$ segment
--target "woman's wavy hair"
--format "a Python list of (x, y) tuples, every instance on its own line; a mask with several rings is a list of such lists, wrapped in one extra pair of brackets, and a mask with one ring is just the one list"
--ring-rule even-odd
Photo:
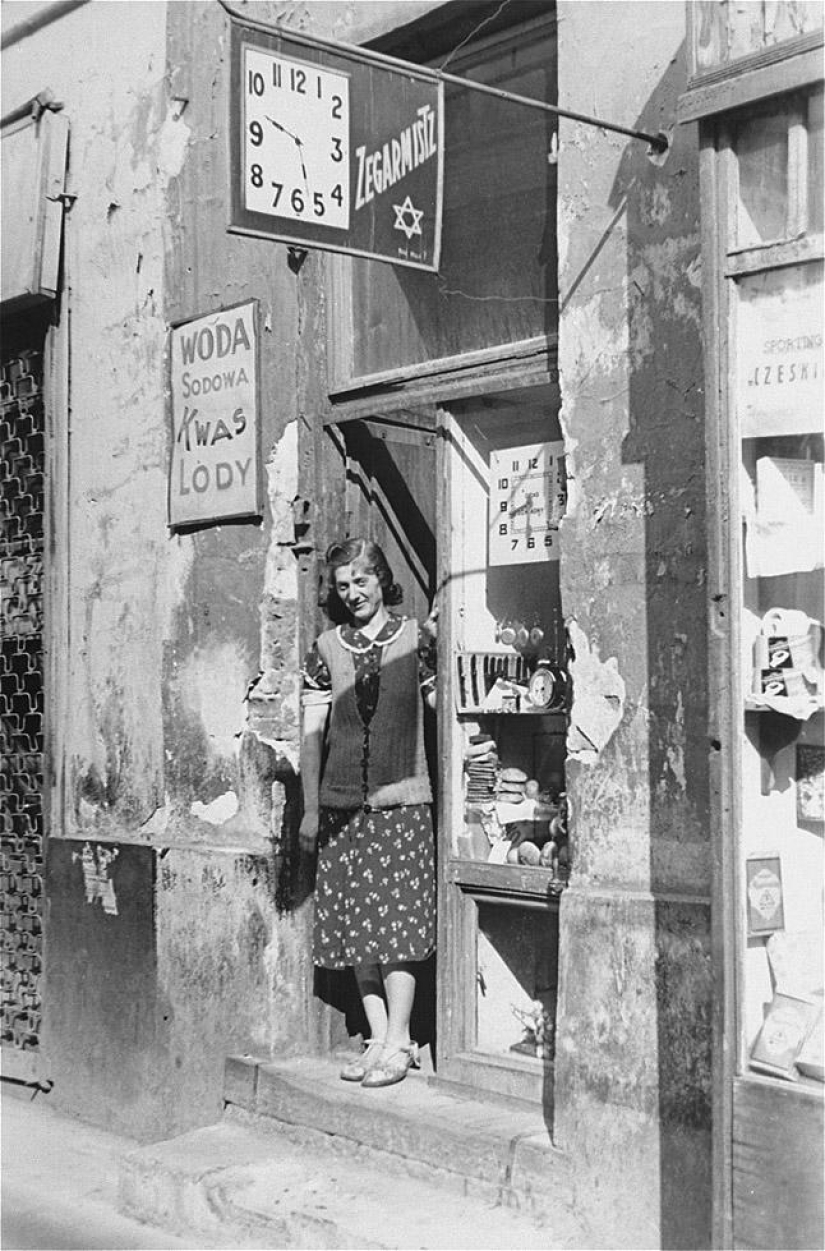
[(388, 607), (392, 607), (400, 603), (403, 597), (403, 590), (394, 580), (392, 571), (381, 547), (375, 543), (363, 538), (353, 537), (331, 544), (326, 553), (326, 608), (332, 613), (337, 609), (343, 609), (335, 587), (335, 571), (342, 566), (354, 563), (359, 563), (376, 576), (382, 589), (384, 604)]

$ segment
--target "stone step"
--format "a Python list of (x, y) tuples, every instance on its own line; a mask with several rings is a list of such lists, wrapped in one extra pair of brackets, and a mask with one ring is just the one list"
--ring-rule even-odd
[(267, 1062), (248, 1057), (232, 1057), (226, 1062), (224, 1095), (227, 1107), (329, 1137), (384, 1154), (386, 1167), (415, 1168), (438, 1184), (453, 1185), (462, 1192), (469, 1187), (490, 1199), (501, 1201), (501, 1196), (541, 1216), (546, 1200), (555, 1212), (561, 1195), (569, 1194), (567, 1157), (553, 1148), (541, 1108), (514, 1101), (480, 1101), (459, 1093), (420, 1072), (412, 1071), (404, 1082), (387, 1088), (368, 1089), (339, 1080), (340, 1059), (300, 1058)]
[(458, 1194), (411, 1174), (405, 1175), (381, 1166), (374, 1156), (352, 1148), (325, 1150), (295, 1141), (272, 1124), (264, 1128), (230, 1118), (220, 1124), (134, 1151), (121, 1162), (119, 1207), (124, 1214), (159, 1225), (177, 1234), (203, 1234), (205, 1245), (228, 1248), (342, 1248), (445, 1248), (533, 1249), (583, 1246), (564, 1223), (541, 1222), (519, 1211), (470, 1194)]
[(481, 1103), (438, 1088), (417, 1072), (395, 1087), (371, 1090), (340, 1082), (337, 1063), (301, 1059), (272, 1064), (242, 1058), (227, 1064), (227, 1109), (222, 1123), (132, 1151), (121, 1163), (119, 1204), (123, 1213), (179, 1233), (202, 1233), (205, 1246), (319, 1248), (569, 1248), (591, 1246), (569, 1201), (565, 1158), (553, 1149), (539, 1112), (529, 1107)]

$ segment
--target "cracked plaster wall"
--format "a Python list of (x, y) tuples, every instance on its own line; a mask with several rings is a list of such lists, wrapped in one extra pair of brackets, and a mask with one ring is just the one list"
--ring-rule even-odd
[(594, 1246), (708, 1245), (711, 1204), (709, 1171), (710, 1001), (708, 785), (707, 781), (704, 466), (697, 136), (694, 128), (675, 126), (676, 100), (686, 81), (684, 6), (666, 3), (561, 3), (559, 7), (559, 104), (671, 138), (666, 158), (649, 157), (645, 143), (562, 119), (559, 128), (559, 245), (561, 420), (567, 451), (569, 504), (562, 526), (561, 599), (575, 655), (567, 782), (571, 808), (572, 877), (561, 903), (554, 1135), (576, 1157), (574, 1203), (592, 1217)]
[[(295, 497), (315, 498), (314, 423), (325, 397), (324, 259), (310, 254), (298, 274), (289, 268), (285, 246), (226, 234), (226, 103), (229, 24), (218, 4), (196, 0), (185, 4), (87, 4), (4, 51), (4, 112), (47, 85), (63, 103), (71, 126), (63, 295), (54, 336), (57, 360), (67, 360), (68, 399), (54, 410), (60, 452), (55, 483), (61, 519), (55, 531), (56, 560), (68, 614), (56, 621), (59, 681), (52, 697), (58, 805), (53, 808), (49, 879), (51, 931), (45, 979), (44, 1038), (58, 1101), (71, 1110), (139, 1135), (159, 1135), (216, 1118), (226, 1054), (306, 1046), (319, 1027), (311, 1016), (308, 886), (295, 854), (298, 735), (299, 606), (315, 596), (311, 560), (295, 552)], [(170, 325), (252, 298), (259, 300), (261, 441), (266, 502), (263, 522), (218, 525), (170, 536), (166, 524), (168, 433), (166, 350)], [(256, 4), (256, 16), (350, 41), (421, 13), (428, 4)], [(89, 952), (89, 968), (71, 953)]]
[[(68, 398), (53, 393), (57, 460), (55, 554), (68, 614), (55, 620), (58, 682), (53, 693), (53, 775), (61, 780), (63, 804), (52, 809), (48, 886), (50, 906), (44, 990), (44, 1052), (55, 1080), (55, 1099), (68, 1109), (139, 1135), (160, 1135), (217, 1117), (224, 1060), (231, 1051), (269, 1052), (307, 1034), (306, 907), (277, 893), (290, 867), (279, 844), (297, 761), (297, 574), (290, 503), (297, 491), (297, 424), (303, 378), (319, 371), (297, 348), (302, 310), (283, 247), (226, 237), (225, 110), (226, 24), (216, 4), (85, 5), (4, 51), (4, 113), (48, 84), (70, 121), (63, 293), (54, 337), (56, 360), (67, 359)], [(168, 434), (166, 349), (169, 324), (253, 296), (261, 303), (261, 420), (268, 496), (265, 521), (170, 535), (166, 525)], [(253, 724), (246, 693), (262, 672), (276, 709), (265, 725)], [(89, 968), (70, 956), (72, 951), (88, 952)], [(310, 266), (309, 301), (319, 278)]]
[(165, 5), (90, 6), (4, 51), (4, 111), (48, 84), (70, 123), (68, 191), (73, 203), (65, 218), (63, 295), (58, 338), (69, 353), (69, 413), (59, 415), (58, 439), (66, 436), (67, 455), (59, 466), (67, 499), (68, 525), (55, 534), (68, 592), (68, 620), (56, 622), (60, 641), (71, 658), (60, 698), (70, 792), (65, 825), (95, 835), (109, 808), (117, 804), (120, 823), (134, 824), (150, 813), (163, 793), (163, 739), (158, 699), (149, 677), (159, 673), (160, 647), (173, 607), (165, 531), (164, 314), (164, 191), (185, 156), (184, 137), (172, 120), (165, 90)]
[[(607, 5), (585, 3), (560, 6), (560, 77), (576, 108), (672, 137), (667, 159), (649, 158), (644, 143), (561, 120), (559, 159), (560, 363), (570, 498), (564, 524), (563, 604), (576, 654), (573, 666), (575, 697), (568, 745), (580, 833), (575, 856), (578, 877), (595, 883), (618, 882), (639, 889), (666, 887), (702, 894), (710, 882), (706, 835), (707, 792), (705, 770), (704, 474), (698, 180), (695, 131), (675, 126), (675, 99), (684, 82), (684, 13), (667, 4)], [(607, 29), (629, 61), (619, 76), (596, 75), (595, 61)], [(570, 37), (593, 31), (596, 17), (601, 21), (599, 38), (575, 49)], [(645, 29), (643, 45), (635, 46), (642, 17)]]

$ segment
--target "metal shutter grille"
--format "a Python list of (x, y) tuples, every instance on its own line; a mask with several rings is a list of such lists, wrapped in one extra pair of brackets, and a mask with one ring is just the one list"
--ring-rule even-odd
[(3, 1046), (28, 1051), (38, 1048), (41, 1017), (40, 983), (42, 954), (43, 842), (43, 624), (42, 601), (44, 484), (44, 426), (41, 355), (25, 352), (2, 362), (0, 389), (0, 705), (0, 898), (3, 957), (1, 974)]

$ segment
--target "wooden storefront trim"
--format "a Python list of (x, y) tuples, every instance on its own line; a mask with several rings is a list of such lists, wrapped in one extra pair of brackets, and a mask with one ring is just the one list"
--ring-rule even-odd
[(692, 80), (687, 91), (679, 99), (677, 109), (679, 123), (686, 123), (700, 120), (819, 82), (822, 78), (822, 51), (825, 38), (821, 30), (727, 64), (712, 72)]
[(535, 340), (432, 362), (389, 375), (375, 375), (360, 380), (347, 388), (330, 392), (331, 410), (323, 417), (326, 425), (388, 414), (397, 414), (424, 405), (538, 385), (558, 385), (557, 342), (554, 338)]

